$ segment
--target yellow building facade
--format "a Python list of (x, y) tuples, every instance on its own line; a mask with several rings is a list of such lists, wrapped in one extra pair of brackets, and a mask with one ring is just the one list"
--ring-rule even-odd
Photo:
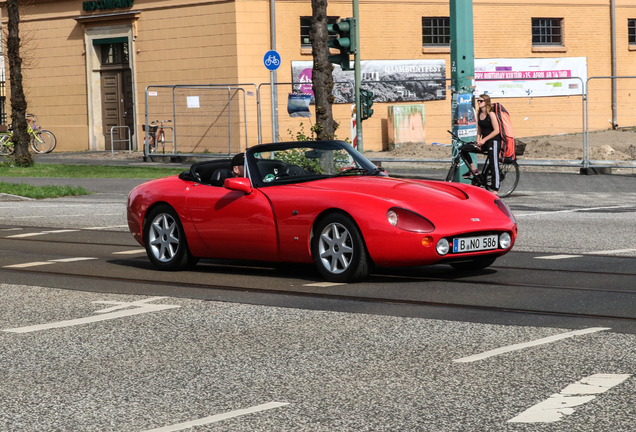
[[(54, 132), (58, 139), (57, 151), (109, 150), (111, 126), (128, 126), (133, 134), (133, 148), (142, 147), (147, 98), (152, 116), (170, 119), (177, 109), (181, 118), (192, 118), (192, 124), (178, 123), (179, 136), (191, 135), (188, 146), (176, 148), (181, 152), (231, 153), (257, 143), (259, 135), (264, 143), (272, 140), (270, 74), (263, 64), (263, 56), (271, 47), (270, 1), (257, 0), (96, 0), (35, 0), (21, 9), (22, 54), (25, 60), (24, 80), (29, 112), (36, 113), (40, 125)], [(476, 59), (587, 57), (587, 77), (610, 76), (612, 72), (611, 12), (608, 0), (535, 0), (531, 2), (507, 0), (473, 0), (475, 55)], [(444, 60), (446, 65), (446, 77), (450, 78), (450, 47), (423, 44), (423, 17), (449, 17), (449, 1), (360, 0), (361, 60)], [(517, 137), (580, 132), (584, 129), (583, 96), (505, 98), (500, 101), (510, 110)], [(301, 42), (301, 18), (312, 16), (310, 1), (278, 0), (275, 4), (276, 46), (283, 62), (277, 72), (277, 83), (292, 82), (292, 61), (312, 61), (311, 50)], [(636, 40), (632, 36), (636, 19), (636, 4), (631, 0), (615, 0), (616, 61), (618, 76), (636, 75)], [(607, 129), (612, 115), (611, 80), (604, 79), (590, 84), (589, 130)], [(450, 142), (445, 131), (450, 128), (450, 90), (443, 100), (419, 101), (425, 105), (427, 142)], [(364, 122), (364, 150), (385, 150), (388, 144), (387, 103), (374, 103), (374, 115)], [(277, 85), (279, 138), (285, 140), (302, 130), (308, 134), (312, 120), (287, 116), (287, 95), (293, 90), (289, 84)], [(630, 97), (636, 94), (636, 80), (618, 81), (617, 120), (618, 126), (636, 126), (636, 115)], [(545, 45), (533, 43), (533, 19), (559, 19), (561, 43)], [(333, 113), (341, 125), (337, 138), (350, 137), (351, 104), (336, 104)], [(337, 19), (352, 16), (350, 1), (330, 1), (327, 14)], [(195, 137), (204, 136), (230, 111), (231, 119), (223, 121), (230, 135), (209, 135), (210, 145)], [(202, 85), (230, 85), (234, 88), (200, 89), (155, 87), (151, 86)], [(175, 108), (173, 94), (188, 98), (188, 106)], [(2, 26), (7, 29), (6, 3), (2, 10)], [(118, 138), (114, 148), (125, 148)], [(257, 128), (260, 110), (261, 130)]]

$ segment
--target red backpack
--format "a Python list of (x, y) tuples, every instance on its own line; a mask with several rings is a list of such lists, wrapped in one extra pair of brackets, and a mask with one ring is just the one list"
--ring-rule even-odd
[(512, 124), (509, 113), (500, 103), (492, 103), (492, 109), (496, 116), (499, 123), (500, 133), (502, 137), (502, 142), (499, 159), (505, 161), (511, 161), (516, 159), (514, 134)]

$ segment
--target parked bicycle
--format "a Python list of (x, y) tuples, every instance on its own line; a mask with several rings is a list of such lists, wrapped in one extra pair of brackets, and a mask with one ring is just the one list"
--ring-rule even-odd
[[(171, 122), (171, 120), (156, 120), (149, 124), (148, 139), (147, 146), (148, 144), (148, 153), (157, 153), (157, 146), (160, 142), (163, 154), (165, 154), (165, 134), (163, 124)], [(142, 125), (142, 129), (145, 133), (145, 125), (146, 124)]]
[[(52, 132), (40, 128), (37, 124), (37, 117), (33, 114), (27, 114), (26, 116), (28, 128), (28, 132), (30, 136), (30, 144), (31, 148), (34, 153), (42, 154), (49, 153), (55, 149), (57, 143), (56, 138)], [(14, 150), (12, 125), (6, 126), (0, 124), (0, 155), (9, 155), (13, 154)]]
[(34, 152), (40, 154), (50, 153), (55, 149), (57, 141), (53, 133), (47, 130), (41, 129), (37, 124), (37, 117), (33, 114), (27, 114), (26, 116), (28, 124), (28, 131), (31, 137), (31, 147)]
[[(520, 174), (519, 166), (515, 160), (503, 160), (499, 158), (498, 162), (499, 174), (499, 182), (500, 186), (498, 192), (499, 197), (506, 197), (512, 194), (518, 185)], [(491, 191), (495, 190), (494, 185), (494, 180), (490, 166), (493, 162), (488, 154), (480, 172), (473, 173), (471, 184), (479, 187), (483, 187)], [(452, 163), (447, 175), (446, 181), (453, 181), (462, 161), (470, 171), (471, 161), (464, 158), (459, 148), (453, 147), (453, 152)], [(459, 137), (450, 131), (448, 131), (455, 140), (462, 141)], [(477, 144), (474, 142), (465, 142), (465, 144)]]

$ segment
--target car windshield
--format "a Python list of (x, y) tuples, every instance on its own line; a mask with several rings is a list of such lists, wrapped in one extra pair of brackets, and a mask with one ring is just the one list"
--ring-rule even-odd
[(320, 142), (306, 141), (299, 142), (264, 145), (253, 148), (252, 156), (257, 172), (249, 172), (253, 179), (262, 182), (263, 185), (289, 183), (294, 183), (338, 176), (352, 176), (385, 175), (383, 170), (381, 170), (345, 142), (337, 141), (326, 141)]

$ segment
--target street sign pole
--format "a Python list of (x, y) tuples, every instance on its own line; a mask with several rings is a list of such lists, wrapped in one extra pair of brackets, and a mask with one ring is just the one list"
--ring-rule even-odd
[[(475, 87), (474, 74), (474, 52), (473, 9), (472, 0), (450, 0), (451, 53), (451, 81), (453, 132), (464, 141), (471, 141), (476, 140), (476, 125), (477, 117), (474, 110), (474, 99), (473, 95)], [(461, 177), (469, 170), (463, 164), (457, 172), (454, 181), (471, 182)], [(463, 142), (453, 141), (453, 154), (458, 151)], [(477, 159), (471, 154), (473, 162)]]
[(361, 153), (363, 153), (363, 137), (362, 131), (361, 108), (360, 92), (361, 80), (360, 57), (360, 31), (359, 8), (359, 0), (353, 0), (354, 35), (355, 41), (354, 64), (355, 86), (356, 121), (357, 150)]
[[(278, 111), (277, 90), (276, 86), (277, 80), (277, 73), (275, 68), (274, 70), (270, 70), (271, 103), (272, 133), (272, 142), (278, 142)], [(270, 0), (271, 42), (271, 50), (276, 52), (276, 27), (275, 4), (275, 0)]]

